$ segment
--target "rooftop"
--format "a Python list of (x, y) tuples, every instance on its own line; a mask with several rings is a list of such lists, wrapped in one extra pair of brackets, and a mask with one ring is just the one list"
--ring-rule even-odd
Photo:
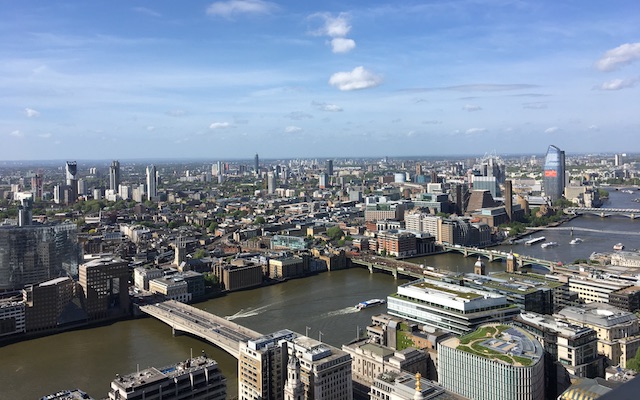
[(513, 326), (497, 324), (485, 324), (473, 332), (458, 338), (451, 338), (442, 342), (443, 345), (496, 361), (520, 367), (526, 367), (538, 362), (543, 354), (543, 350), (541, 346), (529, 333), (522, 329)]
[(126, 390), (130, 388), (132, 389), (136, 387), (168, 379), (172, 379), (212, 366), (217, 365), (216, 361), (205, 356), (199, 356), (185, 361), (158, 369), (154, 367), (148, 368), (141, 371), (118, 377), (113, 381), (116, 385)]
[(559, 312), (559, 314), (571, 320), (577, 321), (581, 323), (609, 328), (621, 324), (627, 324), (637, 319), (633, 313), (619, 309), (611, 305), (604, 303), (594, 303), (577, 306), (566, 307)]

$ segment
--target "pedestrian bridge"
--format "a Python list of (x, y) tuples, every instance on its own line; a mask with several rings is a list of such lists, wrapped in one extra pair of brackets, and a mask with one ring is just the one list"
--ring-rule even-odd
[(174, 334), (187, 333), (200, 338), (220, 348), (238, 359), (240, 343), (257, 338), (264, 335), (257, 332), (200, 309), (172, 300), (168, 300), (139, 307), (141, 311), (169, 325), (173, 330)]
[(565, 214), (580, 215), (587, 214), (600, 216), (601, 218), (612, 216), (619, 215), (628, 217), (632, 219), (640, 218), (640, 209), (630, 209), (598, 208), (576, 207), (569, 207), (564, 209)]

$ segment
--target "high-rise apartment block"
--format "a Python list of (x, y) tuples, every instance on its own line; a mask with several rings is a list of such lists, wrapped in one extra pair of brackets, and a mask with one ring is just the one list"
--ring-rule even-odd
[(120, 180), (120, 165), (119, 161), (115, 160), (113, 160), (109, 168), (109, 188), (117, 192), (119, 190)]
[(543, 187), (545, 195), (553, 202), (563, 197), (565, 183), (565, 152), (561, 150), (556, 146), (550, 145), (545, 158), (544, 166)]
[(156, 198), (158, 194), (158, 174), (155, 165), (151, 165), (146, 168), (146, 180), (147, 196), (147, 200), (152, 200)]
[(259, 156), (256, 152), (254, 159), (254, 170), (256, 175), (259, 175), (260, 166), (259, 163)]

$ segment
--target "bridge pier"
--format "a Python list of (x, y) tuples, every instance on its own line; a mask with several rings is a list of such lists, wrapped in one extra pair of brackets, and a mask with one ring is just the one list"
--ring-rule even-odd
[(600, 212), (600, 217), (603, 218), (607, 217), (606, 216), (606, 215), (603, 211), (601, 214)]
[(172, 327), (172, 336), (175, 337), (184, 335), (184, 332), (175, 328), (176, 327)]
[(495, 261), (494, 260), (494, 256), (491, 252), (488, 256), (488, 260), (491, 262)]
[(464, 257), (468, 257), (469, 255), (469, 251), (465, 249), (464, 248), (463, 253)]
[(371, 275), (372, 273), (373, 275), (374, 271), (373, 266), (372, 264), (368, 266), (368, 269)]
[(398, 272), (397, 268), (393, 268), (392, 273), (392, 274), (395, 280), (396, 279), (398, 278)]

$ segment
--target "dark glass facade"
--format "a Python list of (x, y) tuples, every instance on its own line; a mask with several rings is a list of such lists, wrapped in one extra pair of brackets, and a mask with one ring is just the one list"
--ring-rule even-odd
[(18, 290), (29, 284), (36, 284), (56, 277), (65, 276), (77, 277), (79, 260), (81, 255), (77, 237), (77, 228), (75, 224), (69, 223), (55, 225), (44, 225), (10, 226), (0, 227), (0, 292)]
[(565, 153), (555, 146), (550, 145), (546, 154), (544, 168), (543, 184), (545, 196), (549, 198), (553, 202), (561, 198), (562, 198), (565, 185)]

